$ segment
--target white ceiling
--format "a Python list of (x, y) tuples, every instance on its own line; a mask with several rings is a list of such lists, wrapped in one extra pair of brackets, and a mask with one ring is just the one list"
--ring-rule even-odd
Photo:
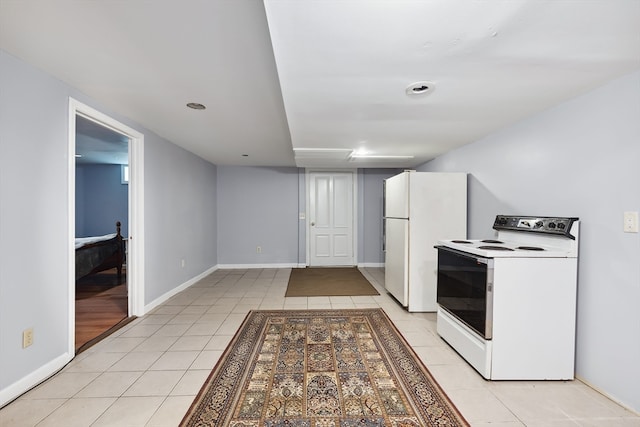
[(128, 137), (96, 123), (81, 116), (76, 116), (76, 164), (101, 164), (124, 165), (128, 165), (128, 150), (130, 141)]
[[(413, 167), (449, 150), (477, 140), (498, 129), (640, 68), (640, 0), (287, 0), (129, 0), (125, 1), (31, 0), (0, 0), (0, 48), (77, 88), (108, 109), (136, 121), (161, 136), (215, 164), (264, 166)], [(431, 90), (424, 95), (406, 96), (405, 88), (416, 81), (427, 81)], [(404, 156), (408, 158), (348, 159), (353, 152), (379, 156)], [(207, 105), (205, 111), (193, 111), (184, 105), (190, 101)]]

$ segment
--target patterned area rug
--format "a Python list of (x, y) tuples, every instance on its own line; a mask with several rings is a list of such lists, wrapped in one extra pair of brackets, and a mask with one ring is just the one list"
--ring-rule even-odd
[(284, 427), (421, 426), (469, 426), (381, 309), (355, 309), (349, 310), (271, 311), (251, 311), (205, 383), (180, 426)]

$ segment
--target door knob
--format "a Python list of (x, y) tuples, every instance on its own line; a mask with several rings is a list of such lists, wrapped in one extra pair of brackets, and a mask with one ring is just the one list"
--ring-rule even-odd
[(311, 226), (315, 226), (315, 222), (311, 222)]

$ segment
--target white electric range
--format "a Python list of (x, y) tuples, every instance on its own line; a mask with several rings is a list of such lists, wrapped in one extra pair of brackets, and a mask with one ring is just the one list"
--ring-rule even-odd
[(566, 217), (513, 216), (497, 215), (493, 227), (498, 232), (495, 237), (480, 240), (458, 239), (438, 241), (437, 333), (485, 378), (493, 380), (570, 379), (574, 378), (575, 332), (579, 222), (577, 218)]

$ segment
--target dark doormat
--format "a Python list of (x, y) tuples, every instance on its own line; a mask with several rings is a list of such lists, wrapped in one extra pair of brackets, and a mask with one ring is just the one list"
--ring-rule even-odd
[(306, 296), (350, 296), (379, 295), (378, 292), (356, 267), (335, 268), (313, 267), (308, 268), (299, 268), (292, 269), (285, 297)]

